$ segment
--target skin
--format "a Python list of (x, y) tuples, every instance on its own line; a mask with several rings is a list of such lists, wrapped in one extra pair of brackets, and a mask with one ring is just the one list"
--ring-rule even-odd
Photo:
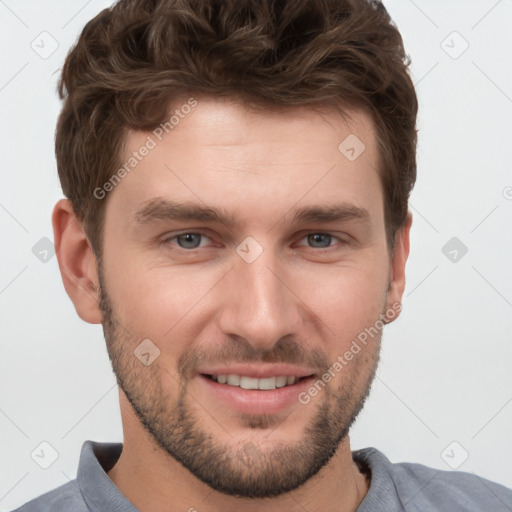
[[(142, 512), (167, 510), (230, 511), (355, 511), (368, 491), (369, 480), (352, 461), (348, 431), (370, 389), (379, 357), (381, 330), (307, 405), (298, 402), (275, 414), (242, 414), (215, 399), (195, 371), (200, 363), (283, 361), (315, 369), (319, 376), (350, 348), (357, 336), (400, 302), (405, 286), (405, 266), (409, 251), (411, 216), (397, 234), (392, 252), (386, 245), (383, 196), (378, 174), (378, 151), (373, 124), (365, 112), (354, 110), (349, 121), (333, 110), (295, 108), (284, 111), (253, 111), (234, 100), (200, 97), (197, 105), (107, 196), (102, 263), (97, 260), (68, 200), (58, 201), (53, 212), (55, 243), (64, 284), (80, 318), (91, 323), (102, 323), (109, 353), (118, 381), (125, 446), (118, 462), (107, 474), (123, 493)], [(163, 220), (138, 226), (133, 215), (145, 202), (156, 197), (193, 202), (237, 213), (238, 221), (234, 228), (208, 222)], [(310, 222), (292, 225), (291, 218), (296, 207), (346, 202), (369, 210), (369, 221)], [(367, 147), (352, 163), (337, 148), (349, 134), (355, 134)], [(161, 350), (158, 358), (147, 367), (134, 356), (134, 349), (146, 338)], [(236, 253), (237, 246), (250, 235), (264, 250), (250, 265)], [(130, 132), (126, 140), (126, 157), (145, 143), (148, 133)], [(205, 234), (187, 241), (169, 237), (188, 232)], [(307, 237), (316, 233), (333, 235), (326, 238)]]

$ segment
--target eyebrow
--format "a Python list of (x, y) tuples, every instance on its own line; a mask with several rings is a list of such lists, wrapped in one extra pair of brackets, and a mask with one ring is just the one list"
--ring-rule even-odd
[[(142, 225), (161, 220), (195, 221), (221, 224), (232, 229), (238, 222), (238, 216), (221, 208), (217, 209), (193, 203), (175, 202), (157, 198), (147, 201), (134, 215), (135, 222)], [(296, 210), (292, 219), (293, 224), (318, 222), (325, 223), (338, 222), (352, 220), (359, 220), (367, 223), (371, 221), (371, 217), (367, 209), (355, 205), (342, 203), (331, 205), (316, 205), (304, 207)]]

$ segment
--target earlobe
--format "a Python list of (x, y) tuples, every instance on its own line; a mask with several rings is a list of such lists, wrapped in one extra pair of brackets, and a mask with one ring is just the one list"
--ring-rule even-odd
[(390, 264), (389, 282), (387, 294), (387, 311), (392, 311), (388, 324), (399, 316), (399, 312), (401, 308), (401, 304), (406, 282), (405, 272), (405, 268), (410, 249), (410, 230), (412, 223), (412, 214), (409, 212), (404, 226), (398, 230), (395, 236), (395, 243)]
[(52, 219), (56, 254), (65, 290), (72, 301), (79, 317), (89, 323), (97, 324), (102, 322), (102, 316), (99, 306), (99, 290), (96, 258), (76, 216), (69, 200), (63, 199), (57, 202), (53, 210)]

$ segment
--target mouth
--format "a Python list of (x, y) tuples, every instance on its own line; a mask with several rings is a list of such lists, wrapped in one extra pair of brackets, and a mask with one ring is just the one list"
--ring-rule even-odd
[(314, 382), (315, 374), (301, 376), (285, 375), (266, 376), (258, 378), (253, 376), (236, 374), (224, 374), (198, 373), (198, 382), (202, 389), (201, 393), (211, 405), (216, 406), (215, 410), (222, 413), (224, 406), (239, 413), (261, 415), (278, 414), (284, 411), (303, 406), (299, 399), (300, 395)]
[(234, 374), (200, 374), (204, 377), (217, 383), (240, 388), (247, 390), (251, 390), (270, 391), (291, 386), (305, 379), (313, 378), (313, 375), (305, 376), (287, 376), (285, 375), (260, 378)]

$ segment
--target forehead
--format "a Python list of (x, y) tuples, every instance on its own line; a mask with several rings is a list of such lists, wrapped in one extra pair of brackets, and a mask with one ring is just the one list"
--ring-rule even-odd
[[(167, 198), (185, 202), (193, 201), (209, 207), (221, 205), (225, 211), (239, 212), (244, 209), (256, 216), (278, 215), (280, 210), (309, 204), (344, 202), (366, 208), (378, 217), (382, 209), (381, 187), (377, 169), (379, 162), (376, 137), (371, 117), (362, 110), (350, 110), (345, 117), (337, 110), (317, 107), (271, 108), (251, 109), (234, 100), (196, 97), (194, 108), (182, 108), (192, 102), (186, 96), (180, 101), (175, 101), (169, 113), (169, 122), (150, 132), (129, 131), (126, 139), (124, 160), (138, 158), (136, 165), (111, 193), (109, 209), (120, 208), (132, 215), (155, 198)], [(143, 157), (139, 157), (143, 146), (152, 146)]]

